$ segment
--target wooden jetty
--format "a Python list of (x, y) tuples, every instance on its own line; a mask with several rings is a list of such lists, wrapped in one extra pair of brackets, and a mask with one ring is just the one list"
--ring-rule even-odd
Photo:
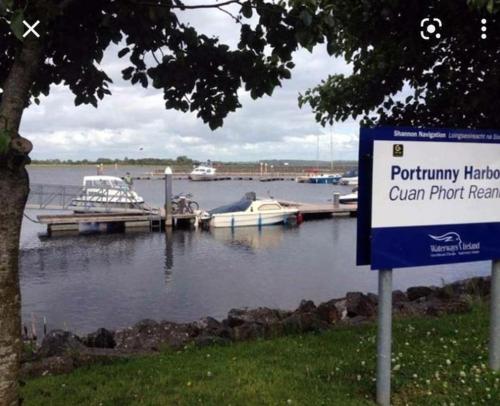
[[(84, 213), (64, 214), (42, 215), (37, 216), (38, 222), (47, 226), (47, 232), (49, 236), (58, 232), (122, 232), (136, 230), (146, 230), (152, 232), (156, 232), (164, 230), (165, 226), (165, 210), (161, 209), (156, 212), (149, 212), (139, 213), (135, 211), (131, 212), (107, 213)], [(296, 207), (303, 216), (303, 220), (307, 220), (345, 216), (355, 216), (357, 212), (357, 205), (351, 205), (317, 204), (288, 201), (280, 201), (280, 204), (287, 207)], [(173, 214), (172, 217), (173, 226), (196, 226), (196, 215), (192, 213), (184, 214)]]
[[(165, 211), (162, 209), (155, 213), (144, 212), (144, 213), (127, 212), (117, 213), (89, 213), (42, 215), (37, 216), (38, 222), (47, 226), (47, 232), (49, 236), (56, 232), (74, 231), (79, 232), (121, 232), (135, 230), (148, 230), (152, 232), (161, 231), (165, 228)], [(194, 224), (196, 218), (195, 214), (189, 213), (185, 214), (174, 214), (172, 217), (173, 225), (190, 224)]]
[(283, 206), (297, 208), (305, 220), (334, 217), (349, 216), (354, 218), (357, 214), (357, 204), (338, 204), (328, 203), (324, 204), (320, 203), (306, 203), (280, 200), (279, 203)]

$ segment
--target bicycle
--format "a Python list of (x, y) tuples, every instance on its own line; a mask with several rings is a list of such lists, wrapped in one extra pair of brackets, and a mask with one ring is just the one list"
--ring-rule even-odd
[(199, 205), (196, 201), (192, 200), (193, 195), (191, 193), (183, 194), (182, 193), (173, 197), (172, 202), (172, 214), (184, 214), (189, 213), (191, 214), (198, 210), (199, 210)]

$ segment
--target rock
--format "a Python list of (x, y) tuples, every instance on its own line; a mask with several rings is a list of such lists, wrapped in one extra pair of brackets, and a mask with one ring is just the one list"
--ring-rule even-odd
[(345, 320), (345, 324), (353, 326), (355, 326), (363, 324), (369, 322), (369, 320), (367, 317), (359, 315), (356, 316), (351, 318), (349, 318)]
[(150, 319), (143, 319), (135, 324), (133, 328), (139, 332), (144, 332), (157, 328), (159, 324), (157, 321)]
[(234, 327), (233, 326), (231, 337), (234, 341), (244, 341), (264, 337), (266, 330), (264, 325), (260, 323), (250, 322), (246, 322), (242, 324)]
[(113, 348), (117, 345), (114, 339), (114, 333), (104, 328), (100, 328), (95, 332), (90, 334), (84, 339), (84, 343), (87, 347), (98, 348)]
[(392, 292), (392, 299), (393, 305), (399, 305), (400, 303), (404, 303), (408, 302), (408, 298), (405, 293), (400, 290), (396, 290)]
[(230, 338), (230, 328), (217, 320), (211, 317), (207, 317), (192, 323), (193, 327), (195, 331), (195, 335), (203, 335), (220, 337), (225, 338)]
[(460, 295), (459, 297), (445, 301), (434, 300), (429, 302), (427, 306), (426, 314), (433, 316), (440, 316), (444, 314), (460, 314), (470, 312), (472, 309), (472, 299), (470, 295)]
[(230, 343), (230, 339), (228, 338), (222, 338), (222, 337), (206, 335), (203, 334), (195, 338), (194, 342), (196, 346), (200, 347), (204, 347), (212, 345), (224, 345)]
[(64, 355), (70, 352), (84, 351), (85, 347), (78, 336), (70, 332), (61, 330), (53, 330), (46, 335), (43, 340), (40, 348), (37, 352), (39, 356), (44, 358), (46, 357), (59, 356)]
[(367, 297), (374, 305), (378, 305), (378, 295), (377, 295), (373, 293), (369, 293), (368, 292)]
[(408, 301), (404, 302), (400, 302), (393, 306), (393, 311), (395, 316), (412, 317), (421, 315), (426, 313), (426, 306), (421, 303), (415, 301), (413, 302)]
[(255, 309), (231, 309), (228, 314), (227, 325), (232, 328), (243, 324), (244, 323), (251, 323), (268, 324), (277, 323), (286, 317), (290, 314), (290, 312), (274, 309), (264, 307), (260, 307)]
[(408, 300), (413, 301), (422, 298), (426, 298), (437, 291), (437, 288), (433, 287), (419, 286), (415, 287), (412, 287), (408, 288), (406, 294), (407, 294)]
[(367, 317), (373, 317), (376, 313), (376, 307), (372, 301), (367, 296), (360, 292), (348, 292), (346, 295), (346, 308), (348, 317), (362, 316)]
[(343, 299), (335, 299), (331, 300), (335, 305), (336, 308), (340, 315), (340, 319), (342, 320), (346, 318), (347, 318), (347, 310), (346, 306), (347, 302), (345, 298), (341, 298)]
[(475, 277), (469, 279), (465, 281), (464, 286), (464, 292), (472, 296), (476, 296), (483, 297), (489, 296), (491, 292), (491, 277)]
[(319, 318), (319, 316), (315, 313), (304, 313), (296, 312), (291, 315), (282, 321), (283, 329), (284, 333), (299, 333), (325, 330), (329, 328), (329, 324)]
[(143, 320), (130, 329), (121, 330), (115, 333), (116, 349), (121, 351), (136, 352), (147, 352), (160, 350), (162, 346), (167, 346), (174, 349), (179, 349), (191, 341), (196, 334), (192, 324), (185, 324), (163, 321), (160, 323), (148, 321), (145, 324)]
[(338, 309), (336, 300), (330, 300), (330, 301), (322, 303), (317, 307), (316, 312), (320, 319), (330, 324), (333, 324), (341, 320), (341, 314)]
[(305, 313), (313, 312), (316, 310), (316, 306), (314, 302), (310, 300), (302, 300), (299, 306), (296, 311), (296, 312), (300, 312)]

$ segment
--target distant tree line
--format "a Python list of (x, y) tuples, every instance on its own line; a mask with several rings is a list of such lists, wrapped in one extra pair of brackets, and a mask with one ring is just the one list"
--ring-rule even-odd
[(33, 159), (31, 164), (38, 165), (101, 165), (99, 164), (108, 165), (140, 165), (138, 166), (149, 165), (166, 166), (170, 165), (187, 166), (198, 165), (200, 162), (192, 159), (186, 156), (180, 156), (175, 159), (145, 158), (140, 158), (136, 159), (125, 157), (121, 159), (99, 158), (95, 160), (87, 159), (76, 160), (66, 159), (68, 160), (60, 159), (51, 159), (39, 160)]

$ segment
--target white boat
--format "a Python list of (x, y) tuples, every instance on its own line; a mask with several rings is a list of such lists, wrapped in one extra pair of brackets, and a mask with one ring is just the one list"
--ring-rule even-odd
[(353, 186), (358, 186), (358, 177), (356, 176), (354, 177), (342, 177), (339, 182), (340, 185)]
[(340, 196), (339, 199), (339, 203), (342, 204), (357, 204), (358, 202), (358, 191), (356, 187), (355, 189), (353, 189), (352, 193)]
[(214, 179), (216, 174), (216, 169), (213, 167), (209, 165), (199, 165), (190, 173), (189, 178), (190, 180), (195, 181), (205, 181)]
[(142, 211), (144, 208), (144, 199), (135, 192), (131, 190), (129, 186), (125, 181), (118, 177), (108, 176), (85, 176), (83, 179), (83, 187), (81, 193), (71, 201), (69, 208), (76, 212), (114, 212), (121, 211), (138, 210)]
[(341, 179), (341, 175), (339, 174), (321, 174), (319, 175), (315, 175), (310, 177), (309, 179), (309, 183), (320, 184), (338, 184), (340, 179)]
[(201, 219), (202, 223), (206, 226), (217, 228), (222, 227), (229, 227), (260, 226), (279, 224), (297, 223), (298, 217), (298, 209), (283, 207), (277, 200), (271, 199), (257, 199), (254, 193), (247, 193), (240, 201), (211, 210), (202, 214)]

